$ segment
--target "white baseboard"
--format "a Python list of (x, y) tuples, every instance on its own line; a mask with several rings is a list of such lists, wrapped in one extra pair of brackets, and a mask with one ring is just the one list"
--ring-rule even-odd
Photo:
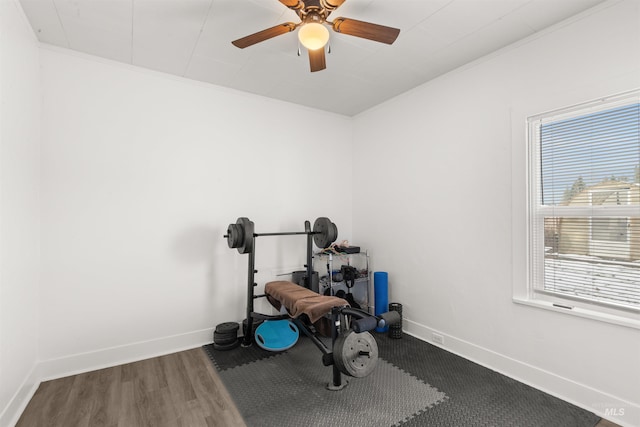
[(36, 364), (9, 404), (0, 415), (0, 427), (10, 427), (15, 425), (28, 403), (35, 393), (41, 382), (128, 363), (194, 348), (212, 342), (213, 327), (212, 328), (135, 343), (67, 356), (60, 358), (41, 361)]
[(35, 393), (41, 382), (37, 374), (38, 370), (38, 365), (36, 364), (29, 373), (17, 391), (7, 405), (0, 414), (0, 427), (10, 427), (15, 426), (20, 416)]
[[(404, 318), (404, 332), (423, 340), (469, 360), (549, 394), (596, 414), (601, 417), (625, 427), (640, 427), (640, 405), (619, 398), (536, 367), (508, 357)], [(433, 342), (433, 333), (443, 337), (444, 345)]]
[(49, 380), (119, 365), (185, 350), (203, 345), (212, 342), (213, 328), (202, 330), (145, 341), (67, 356), (62, 358), (46, 360), (39, 363), (39, 373), (42, 381)]

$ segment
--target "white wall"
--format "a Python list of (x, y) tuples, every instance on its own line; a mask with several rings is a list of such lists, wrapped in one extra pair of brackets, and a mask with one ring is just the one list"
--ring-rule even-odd
[[(42, 238), (43, 282), (40, 310), (40, 353), (44, 378), (193, 346), (211, 341), (212, 328), (219, 322), (243, 320), (248, 256), (229, 249), (223, 237), (229, 224), (244, 215), (255, 221), (256, 232), (304, 230), (304, 220), (328, 215), (338, 226), (341, 239), (351, 234), (351, 123), (349, 118), (148, 71), (45, 46), (41, 51), (43, 107), (42, 170)], [(257, 282), (262, 284), (286, 267), (301, 268), (307, 243), (303, 236), (276, 238), (257, 239)]]
[[(328, 215), (340, 228), (340, 239), (348, 238), (371, 251), (374, 269), (390, 271), (391, 300), (403, 303), (408, 331), (429, 340), (433, 331), (443, 334), (447, 348), (600, 413), (612, 408), (626, 410), (616, 420), (627, 425), (640, 425), (639, 331), (512, 304), (512, 281), (523, 280), (524, 224), (523, 171), (524, 117), (531, 114), (640, 86), (638, 2), (612, 3), (573, 22), (451, 73), (359, 116), (355, 120), (47, 47), (39, 49), (15, 1), (3, 0), (2, 27), (0, 178), (0, 403), (0, 425), (20, 409), (37, 380), (190, 347), (208, 341), (214, 324), (243, 317), (247, 257), (229, 249), (221, 236), (238, 216), (249, 216), (259, 232), (302, 229), (302, 220)], [(304, 238), (258, 239), (258, 283), (263, 283), (277, 272), (303, 264)], [(357, 161), (350, 176), (352, 142)], [(42, 265), (40, 296), (37, 287), (40, 258)], [(40, 228), (42, 255), (38, 257)]]
[(15, 414), (20, 412), (38, 380), (33, 376), (37, 356), (39, 246), (39, 167), (40, 109), (38, 55), (37, 42), (17, 1), (1, 0), (0, 5), (0, 425), (6, 425)]
[(354, 119), (354, 150), (359, 156), (354, 171), (354, 240), (370, 249), (375, 269), (389, 271), (390, 300), (403, 303), (407, 331), (431, 341), (433, 331), (443, 335), (445, 347), (627, 425), (640, 425), (640, 330), (612, 325), (514, 304), (512, 300), (512, 282), (525, 280), (524, 262), (525, 248), (525, 118), (529, 115), (640, 87), (640, 2), (632, 1), (612, 2), (527, 41), (475, 62), (362, 114)]

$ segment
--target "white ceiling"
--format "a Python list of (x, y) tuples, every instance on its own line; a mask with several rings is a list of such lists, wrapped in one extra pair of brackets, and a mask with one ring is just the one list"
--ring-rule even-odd
[(288, 33), (244, 49), (233, 47), (231, 41), (283, 22), (300, 22), (296, 15), (277, 0), (19, 0), (39, 40), (46, 43), (138, 66), (350, 116), (358, 113), (427, 81), (596, 5), (604, 0), (348, 0), (331, 15), (332, 19), (341, 16), (402, 29), (393, 46), (331, 32), (331, 53), (327, 55), (327, 69), (311, 74), (306, 51), (299, 57), (297, 35)]

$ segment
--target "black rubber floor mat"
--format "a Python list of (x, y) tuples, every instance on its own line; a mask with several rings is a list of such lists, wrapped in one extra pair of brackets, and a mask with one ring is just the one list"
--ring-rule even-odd
[(378, 344), (380, 363), (371, 375), (362, 379), (348, 378), (350, 383), (343, 391), (326, 391), (324, 385), (331, 380), (331, 368), (322, 366), (320, 352), (304, 337), (291, 349), (283, 353), (270, 353), (255, 346), (225, 351), (214, 350), (210, 345), (204, 347), (249, 426), (315, 426), (390, 426), (394, 425), (413, 426), (531, 426), (594, 427), (600, 419), (596, 415), (420, 340), (405, 334), (402, 339), (390, 339), (384, 334), (374, 334)]
[(218, 370), (222, 371), (266, 358), (275, 356), (277, 353), (272, 352), (265, 350), (254, 344), (248, 347), (239, 346), (234, 349), (226, 351), (221, 351), (215, 350), (213, 344), (208, 344), (203, 347), (210, 359)]
[(575, 427), (594, 427), (601, 419), (592, 413), (491, 370), (411, 336), (404, 334), (402, 340), (392, 339), (382, 334), (376, 334), (380, 357), (385, 359), (446, 393), (450, 399), (407, 421), (406, 426), (421, 426), (458, 427), (462, 426)]
[(364, 378), (348, 378), (349, 384), (341, 391), (329, 391), (324, 387), (332, 380), (332, 368), (321, 365), (321, 354), (309, 339), (302, 339), (289, 351), (219, 372), (221, 378), (248, 426), (335, 426), (368, 427), (378, 425), (396, 425), (445, 400), (445, 394), (385, 361), (379, 360), (373, 373)]

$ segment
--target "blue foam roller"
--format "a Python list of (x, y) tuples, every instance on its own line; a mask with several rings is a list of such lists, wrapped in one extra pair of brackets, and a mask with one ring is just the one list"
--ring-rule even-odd
[[(374, 314), (377, 316), (388, 311), (388, 272), (374, 272)], [(388, 329), (388, 325), (383, 327), (376, 327), (376, 332), (386, 332)]]

